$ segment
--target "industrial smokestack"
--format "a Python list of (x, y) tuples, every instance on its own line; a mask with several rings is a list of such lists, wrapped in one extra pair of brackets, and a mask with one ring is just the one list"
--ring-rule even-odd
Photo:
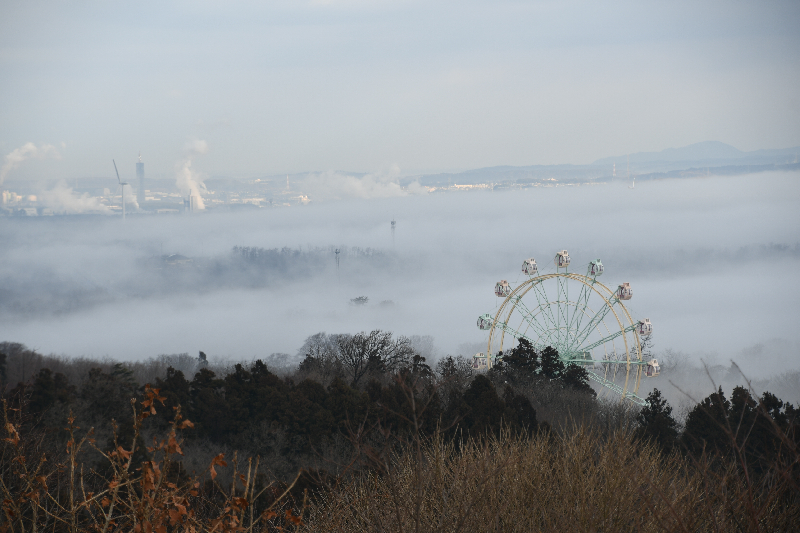
[(141, 209), (144, 206), (145, 198), (144, 171), (144, 165), (141, 158), (141, 154), (140, 152), (138, 161), (136, 164), (136, 174), (138, 183), (137, 196), (137, 201)]
[(189, 197), (189, 212), (193, 213), (205, 208), (202, 205), (202, 200), (200, 196), (192, 193)]

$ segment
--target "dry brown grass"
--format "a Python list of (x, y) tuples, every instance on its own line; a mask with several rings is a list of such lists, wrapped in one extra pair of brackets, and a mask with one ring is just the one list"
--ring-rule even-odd
[(748, 488), (733, 465), (693, 464), (679, 455), (663, 456), (653, 445), (637, 443), (628, 432), (618, 432), (604, 438), (597, 432), (578, 427), (560, 438), (551, 434), (528, 438), (505, 435), (485, 441), (468, 441), (459, 449), (436, 438), (422, 447), (420, 455), (411, 450), (393, 459), (384, 475), (365, 475), (327, 494), (311, 509), (307, 522), (308, 531), (388, 532), (587, 531), (790, 531), (799, 526), (797, 491), (788, 486), (761, 487), (752, 500), (766, 510), (755, 521), (748, 505)]
[[(401, 446), (373, 449), (354, 438), (354, 450), (370, 468), (355, 471), (309, 498), (301, 494), (289, 497), (291, 486), (273, 484), (259, 472), (259, 460), (229, 461), (220, 454), (199, 475), (181, 472), (181, 430), (192, 425), (177, 411), (165, 435), (143, 450), (141, 435), (142, 422), (154, 413), (161, 400), (158, 390), (147, 387), (142, 401), (132, 400), (133, 437), (124, 442), (115, 435), (112, 447), (94, 443), (91, 429), (79, 429), (71, 419), (65, 429), (65, 455), (59, 458), (45, 457), (34, 433), (27, 434), (19, 411), (10, 410), (4, 400), (4, 434), (0, 446), (0, 490), (3, 499), (0, 532), (140, 532), (173, 533), (283, 531), (394, 532), (635, 531), (743, 531), (764, 532), (797, 530), (800, 518), (800, 456), (795, 441), (782, 434), (782, 452), (766, 473), (755, 480), (743, 460), (740, 445), (730, 459), (702, 455), (698, 460), (676, 453), (666, 455), (653, 445), (637, 441), (629, 430), (576, 425), (559, 433), (545, 431), (531, 437), (503, 432), (499, 436), (454, 442), (437, 435), (421, 440), (415, 413), (428, 407), (412, 405), (412, 420), (416, 433)], [(86, 448), (103, 458), (103, 468), (91, 468), (82, 462)]]

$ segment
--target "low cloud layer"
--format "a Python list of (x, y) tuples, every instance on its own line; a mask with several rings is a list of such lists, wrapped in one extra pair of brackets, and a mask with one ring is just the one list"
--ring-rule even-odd
[[(800, 268), (800, 174), (776, 173), (729, 178), (653, 181), (628, 189), (626, 185), (544, 188), (509, 191), (434, 194), (368, 200), (349, 200), (236, 214), (215, 212), (192, 216), (131, 216), (123, 223), (119, 217), (7, 218), (0, 228), (0, 339), (24, 343), (45, 352), (136, 359), (162, 354), (205, 351), (209, 356), (248, 359), (278, 352), (294, 354), (308, 336), (317, 332), (348, 333), (379, 328), (405, 335), (432, 335), (438, 355), (483, 351), (487, 334), (474, 326), (478, 314), (495, 312), (494, 283), (501, 279), (520, 283), (522, 259), (535, 256), (542, 271), (551, 271), (554, 252), (568, 248), (577, 273), (592, 259), (601, 258), (606, 268), (602, 281), (609, 286), (630, 281), (635, 292), (628, 306), (634, 317), (652, 319), (656, 354), (683, 354), (685, 361), (656, 380), (664, 390), (672, 379), (688, 384), (688, 376), (702, 377), (703, 363), (728, 369), (733, 359), (751, 379), (760, 379), (800, 368), (795, 326), (800, 289), (793, 276)], [(366, 305), (350, 304), (358, 296), (368, 296)], [(250, 247), (248, 259), (233, 247)], [(394, 239), (389, 225), (393, 217), (397, 222)], [(338, 269), (334, 250), (341, 249)]]

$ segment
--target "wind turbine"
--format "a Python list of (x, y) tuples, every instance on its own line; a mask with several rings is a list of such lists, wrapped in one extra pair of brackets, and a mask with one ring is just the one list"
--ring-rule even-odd
[(112, 158), (112, 163), (114, 164), (115, 170), (118, 180), (119, 185), (122, 191), (122, 216), (123, 222), (125, 219), (125, 208), (124, 187), (129, 184), (126, 182), (121, 182), (117, 168), (114, 160)]

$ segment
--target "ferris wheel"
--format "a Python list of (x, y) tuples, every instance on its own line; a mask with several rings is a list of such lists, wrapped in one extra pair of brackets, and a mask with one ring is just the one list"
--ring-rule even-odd
[(477, 322), (479, 329), (488, 331), (487, 353), (476, 354), (473, 358), (473, 369), (489, 369), (501, 359), (503, 351), (512, 349), (519, 339), (526, 339), (538, 351), (548, 347), (556, 348), (563, 363), (580, 365), (586, 369), (591, 380), (602, 386), (605, 390), (642, 406), (645, 401), (637, 394), (642, 377), (656, 377), (660, 370), (657, 359), (643, 360), (642, 340), (653, 332), (650, 319), (634, 320), (624, 303), (632, 298), (633, 292), (629, 283), (623, 283), (612, 289), (597, 280), (605, 270), (599, 258), (587, 264), (586, 274), (569, 272), (571, 260), (567, 250), (561, 250), (554, 257), (555, 273), (540, 273), (535, 258), (525, 259), (521, 269), (527, 279), (513, 288), (505, 279), (495, 285), (495, 295), (504, 299), (493, 316), (488, 313), (481, 315)]

